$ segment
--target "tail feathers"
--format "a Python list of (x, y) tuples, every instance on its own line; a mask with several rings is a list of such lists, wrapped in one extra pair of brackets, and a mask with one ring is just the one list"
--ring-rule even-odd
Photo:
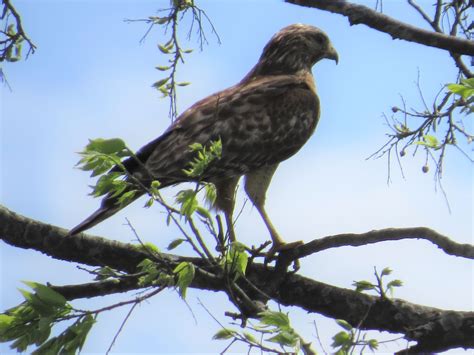
[(118, 198), (106, 196), (102, 201), (100, 208), (98, 209), (92, 214), (82, 222), (73, 228), (69, 231), (69, 235), (74, 235), (82, 232), (95, 226), (116, 213), (123, 208), (137, 199), (143, 195), (143, 193), (138, 193), (126, 204), (118, 204)]

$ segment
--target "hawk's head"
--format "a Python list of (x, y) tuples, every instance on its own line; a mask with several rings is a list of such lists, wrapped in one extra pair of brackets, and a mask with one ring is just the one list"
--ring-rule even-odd
[(338, 55), (326, 34), (318, 28), (309, 25), (299, 24), (294, 24), (284, 28), (274, 35), (265, 47), (259, 61), (256, 66), (248, 76), (284, 74), (293, 74), (302, 71), (310, 71), (313, 65), (320, 60), (324, 58), (332, 59), (338, 62)]

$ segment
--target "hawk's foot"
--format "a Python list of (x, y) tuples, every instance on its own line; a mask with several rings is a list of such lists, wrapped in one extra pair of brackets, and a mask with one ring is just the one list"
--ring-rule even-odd
[(304, 244), (303, 241), (294, 241), (296, 242), (284, 243), (286, 242), (277, 243), (273, 243), (273, 244), (269, 251), (266, 253), (265, 260), (269, 261), (273, 259), (274, 259), (275, 255), (279, 252), (292, 249)]

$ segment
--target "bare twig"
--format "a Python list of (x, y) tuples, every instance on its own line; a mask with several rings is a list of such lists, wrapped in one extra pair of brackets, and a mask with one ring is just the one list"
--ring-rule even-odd
[(139, 303), (140, 302), (134, 302), (132, 306), (128, 312), (126, 316), (122, 322), (111, 343), (109, 347), (106, 352), (106, 355), (108, 355), (112, 349), (118, 337), (123, 329), (124, 326), (133, 312), (135, 308)]

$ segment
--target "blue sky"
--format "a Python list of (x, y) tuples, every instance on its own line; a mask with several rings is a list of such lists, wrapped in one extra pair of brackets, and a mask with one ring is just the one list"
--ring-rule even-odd
[[(189, 22), (183, 22), (183, 46), (196, 49), (179, 71), (180, 78), (193, 84), (179, 91), (178, 105), (181, 112), (197, 100), (236, 83), (252, 68), (269, 38), (282, 27), (298, 22), (316, 25), (328, 34), (339, 53), (339, 66), (330, 61), (318, 63), (313, 70), (322, 105), (321, 120), (314, 136), (297, 155), (281, 165), (268, 192), (267, 209), (275, 225), (286, 240), (309, 240), (328, 235), (389, 227), (428, 226), (460, 242), (472, 242), (472, 166), (456, 151), (449, 151), (443, 181), (452, 209), (450, 214), (440, 191), (436, 192), (432, 174), (421, 174), (422, 158), (404, 158), (405, 180), (396, 166), (392, 166), (392, 184), (387, 185), (387, 159), (365, 160), (385, 142), (386, 127), (381, 116), (404, 97), (410, 107), (421, 107), (415, 83), (418, 74), (428, 102), (445, 83), (455, 80), (456, 71), (446, 52), (400, 41), (362, 26), (350, 26), (344, 17), (273, 1), (202, 1), (200, 5), (212, 20), (223, 43), (219, 45), (207, 26), (209, 45), (200, 53), (195, 35), (188, 43), (185, 36)], [(124, 18), (143, 18), (168, 5), (168, 1), (16, 1), (27, 31), (39, 48), (27, 61), (4, 67), (13, 92), (3, 87), (1, 105), (0, 202), (14, 211), (48, 223), (70, 228), (95, 209), (99, 202), (88, 196), (90, 181), (86, 173), (73, 168), (89, 137), (122, 137), (134, 150), (157, 136), (168, 126), (168, 105), (150, 85), (161, 77), (153, 67), (166, 64), (155, 43), (165, 41), (161, 30), (153, 30), (144, 43), (138, 43), (147, 28), (141, 23), (126, 24)], [(446, 309), (471, 310), (473, 305), (473, 273), (471, 262), (447, 256), (427, 242), (403, 241), (358, 248), (342, 248), (303, 259), (301, 273), (321, 281), (350, 289), (353, 280), (371, 278), (373, 267), (390, 266), (405, 284), (395, 295), (413, 302)], [(190, 291), (187, 299), (198, 322), (173, 290), (140, 306), (126, 326), (113, 351), (122, 353), (219, 352), (225, 345), (210, 339), (219, 328), (198, 304), (198, 297), (223, 322), (223, 311), (231, 309), (223, 295)], [(71, 265), (54, 260), (35, 252), (16, 249), (0, 244), (0, 308), (5, 309), (19, 302), (20, 280), (68, 284), (88, 281), (88, 276)], [(140, 201), (93, 229), (91, 233), (130, 242), (135, 238), (124, 224), (125, 217), (129, 218), (143, 239), (164, 247), (177, 236), (178, 231), (167, 227), (159, 209), (144, 210)], [(127, 310), (101, 316), (91, 335), (83, 353), (104, 353)], [(259, 244), (269, 237), (255, 209), (246, 204), (237, 226), (237, 236), (246, 244)], [(338, 329), (332, 321), (289, 308), (290, 316), (306, 339), (314, 339), (313, 319), (317, 321), (322, 340), (326, 345)], [(421, 21), (402, 1), (384, 1), (384, 12), (398, 18), (424, 27)], [(78, 308), (95, 308), (123, 297), (75, 302)], [(244, 205), (245, 195), (238, 193), (238, 206)], [(169, 188), (164, 195), (172, 197), (177, 191)], [(8, 353), (8, 347), (0, 345), (0, 353)]]

